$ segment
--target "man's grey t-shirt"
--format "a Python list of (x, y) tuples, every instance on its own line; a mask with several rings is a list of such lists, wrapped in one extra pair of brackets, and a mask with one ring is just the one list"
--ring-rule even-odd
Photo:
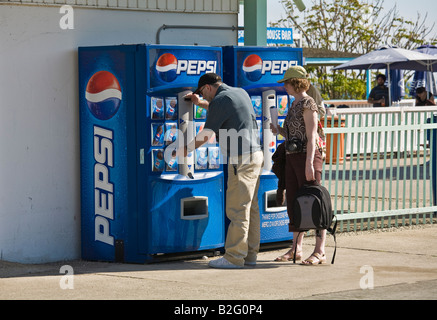
[(250, 98), (246, 91), (242, 89), (229, 86), (223, 83), (219, 87), (215, 96), (209, 105), (206, 122), (204, 127), (214, 131), (219, 142), (223, 155), (229, 157), (250, 153), (261, 150), (259, 139), (259, 133), (256, 118)]

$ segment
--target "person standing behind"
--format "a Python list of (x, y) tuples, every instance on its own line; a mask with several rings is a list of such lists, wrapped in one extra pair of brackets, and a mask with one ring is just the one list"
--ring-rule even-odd
[(429, 95), (424, 87), (420, 87), (416, 89), (416, 101), (415, 105), (418, 106), (435, 106), (434, 96), (433, 95)]
[(388, 88), (389, 87), (385, 86), (386, 76), (382, 74), (378, 74), (376, 78), (377, 82), (377, 86), (374, 87), (371, 91), (368, 98), (368, 103), (373, 103), (373, 107), (383, 107), (388, 106), (390, 105), (389, 100), (389, 95)]
[[(223, 83), (221, 77), (214, 73), (207, 73), (200, 77), (196, 91), (186, 96), (195, 104), (207, 109), (207, 116), (203, 131), (203, 137), (197, 138), (184, 147), (184, 156), (202, 145), (210, 139), (213, 133), (215, 133), (220, 145), (223, 156), (228, 158), (228, 174), (226, 198), (226, 214), (230, 221), (225, 244), (225, 255), (221, 258), (210, 261), (209, 266), (215, 268), (241, 268), (245, 265), (255, 265), (260, 244), (260, 217), (258, 201), (258, 191), (263, 163), (263, 153), (260, 146), (256, 118), (249, 95), (242, 89), (229, 86)], [(204, 99), (200, 100), (199, 93)]]
[(323, 100), (321, 95), (319, 91), (315, 86), (310, 83), (310, 86), (308, 90), (307, 89), (307, 94), (314, 99), (315, 102), (318, 107), (318, 113), (319, 117), (324, 117), (326, 113), (326, 112)]
[[(291, 150), (286, 144), (286, 162), (285, 169), (287, 210), (290, 220), (289, 227), (289, 231), (293, 233), (293, 246), (287, 253), (279, 257), (274, 261), (289, 261), (293, 259), (294, 254), (296, 254), (296, 260), (302, 260), (302, 245), (304, 233), (300, 232), (294, 228), (293, 221), (292, 203), (296, 193), (305, 183), (321, 183), (323, 161), (322, 154), (317, 146), (318, 136), (317, 130), (318, 118), (318, 107), (314, 100), (306, 92), (310, 86), (307, 76), (306, 70), (300, 66), (289, 67), (283, 78), (277, 82), (284, 83), (284, 87), (287, 93), (294, 96), (295, 99), (288, 111), (283, 128), (271, 125), (270, 128), (274, 134), (279, 133), (286, 138), (286, 143), (293, 138), (300, 142), (301, 147), (296, 150)], [(316, 232), (316, 242), (314, 252), (301, 264), (312, 265), (320, 264), (326, 262), (325, 250), (326, 230), (322, 230)]]

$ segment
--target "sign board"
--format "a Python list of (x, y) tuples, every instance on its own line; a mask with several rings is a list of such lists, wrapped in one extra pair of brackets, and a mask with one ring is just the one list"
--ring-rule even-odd
[[(293, 44), (293, 32), (292, 28), (278, 28), (268, 27), (267, 30), (267, 44), (270, 45), (276, 45), (278, 44), (289, 45)], [(244, 45), (244, 30), (239, 30), (238, 33), (238, 45)]]

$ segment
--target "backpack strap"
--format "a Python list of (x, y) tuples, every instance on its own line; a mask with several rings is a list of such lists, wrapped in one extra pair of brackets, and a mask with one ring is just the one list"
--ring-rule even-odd
[(334, 238), (335, 243), (335, 247), (333, 255), (331, 262), (331, 264), (334, 264), (336, 253), (337, 245), (336, 238), (336, 234), (337, 223), (337, 219), (335, 215), (334, 214), (335, 221), (334, 226), (332, 228), (328, 228), (327, 230)]
[[(296, 258), (297, 246), (297, 242), (296, 244), (293, 256), (293, 264), (297, 263), (296, 262)], [(297, 239), (294, 240), (298, 241), (296, 240), (299, 239), (299, 237), (302, 231), (299, 231), (298, 234)]]
[[(337, 246), (336, 237), (337, 219), (335, 215), (334, 214), (335, 221), (334, 226), (327, 229), (327, 233), (328, 232), (332, 235), (334, 239), (335, 245), (333, 256), (331, 262), (331, 264), (334, 264), (336, 254)], [(293, 262), (295, 265), (296, 261), (296, 250), (297, 252), (296, 248), (294, 251), (293, 258)], [(299, 238), (299, 236), (302, 231), (299, 231), (298, 234), (297, 238)], [(296, 240), (297, 242), (297, 239), (293, 239)]]

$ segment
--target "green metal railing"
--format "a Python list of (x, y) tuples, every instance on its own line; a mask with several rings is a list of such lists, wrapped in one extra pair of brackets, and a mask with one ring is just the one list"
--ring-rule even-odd
[(436, 223), (435, 213), (437, 209), (436, 203), (433, 199), (433, 182), (436, 178), (437, 114), (437, 107), (392, 107), (388, 108), (372, 108), (336, 109), (333, 114), (322, 119), (327, 140), (327, 159), (323, 171), (323, 183), (331, 193), (334, 214), (338, 217), (340, 231), (365, 230), (388, 227), (395, 227), (415, 224)]

